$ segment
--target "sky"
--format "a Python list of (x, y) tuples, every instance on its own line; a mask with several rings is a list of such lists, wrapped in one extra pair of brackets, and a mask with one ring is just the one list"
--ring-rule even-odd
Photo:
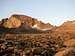
[(64, 21), (71, 20), (75, 20), (75, 0), (0, 0), (0, 21), (3, 17), (4, 18), (11, 16), (13, 14), (22, 14), (30, 16), (34, 18), (38, 18), (37, 19), (42, 21), (46, 23), (48, 23), (48, 22), (52, 24), (53, 25), (61, 25)]

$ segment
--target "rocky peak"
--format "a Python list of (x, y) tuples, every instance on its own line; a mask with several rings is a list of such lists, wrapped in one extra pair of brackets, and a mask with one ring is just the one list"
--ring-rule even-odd
[[(53, 26), (51, 24), (48, 23), (45, 23), (41, 21), (38, 21), (38, 20), (29, 16), (26, 16), (26, 15), (18, 15), (18, 14), (15, 14), (13, 15), (7, 19), (5, 19), (2, 21), (3, 25), (5, 28), (19, 28), (22, 24), (27, 25), (28, 27), (26, 27), (26, 28), (29, 28), (30, 29), (30, 28), (33, 28), (33, 29), (35, 28), (40, 30), (50, 30)], [(24, 28), (25, 28), (25, 27)]]

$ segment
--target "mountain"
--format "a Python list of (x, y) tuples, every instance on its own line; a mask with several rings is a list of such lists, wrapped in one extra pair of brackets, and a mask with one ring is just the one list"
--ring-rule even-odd
[(8, 18), (3, 19), (0, 23), (0, 33), (3, 32), (7, 32), (5, 33), (9, 32), (12, 33), (12, 32), (16, 33), (15, 32), (19, 33), (24, 32), (24, 33), (29, 32), (33, 33), (34, 32), (45, 32), (52, 29), (54, 27), (52, 25), (48, 23), (46, 24), (41, 21), (39, 21), (36, 19), (29, 16), (23, 15), (13, 14), (15, 15), (13, 15)]
[(55, 30), (57, 31), (62, 31), (71, 32), (75, 32), (75, 20), (71, 21), (64, 22), (61, 26), (60, 26)]
[(63, 23), (63, 24), (58, 27), (56, 27), (56, 29), (52, 32), (51, 36), (52, 34), (52, 37), (56, 38), (58, 42), (58, 39), (61, 39), (61, 42), (64, 41), (68, 40), (72, 38), (72, 39), (75, 38), (75, 20), (72, 21), (67, 21)]
[[(52, 26), (52, 25), (48, 23), (46, 24), (41, 21), (37, 21), (39, 20), (33, 18), (29, 16), (23, 15), (15, 15), (17, 14), (13, 15), (5, 22), (3, 23), (7, 25), (10, 23), (9, 27), (10, 26), (12, 26), (7, 28), (17, 28), (22, 24), (20, 23), (25, 23), (27, 25), (32, 28), (36, 28), (44, 29), (48, 29), (54, 26)], [(35, 26), (36, 24), (36, 27)], [(5, 27), (5, 26), (4, 25), (4, 27)]]

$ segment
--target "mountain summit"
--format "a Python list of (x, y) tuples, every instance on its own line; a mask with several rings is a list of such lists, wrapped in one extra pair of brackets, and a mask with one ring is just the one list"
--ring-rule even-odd
[[(17, 31), (21, 30), (19, 31), (23, 30), (24, 32), (23, 28), (24, 29), (28, 31), (35, 31), (33, 30), (42, 31), (50, 30), (54, 27), (52, 25), (48, 23), (46, 24), (41, 21), (39, 21), (36, 19), (29, 16), (23, 15), (13, 14), (15, 15), (10, 16), (9, 18), (3, 19), (0, 23), (0, 28), (2, 29), (3, 28), (9, 30), (7, 29), (16, 29)], [(14, 30), (14, 31), (15, 31), (16, 30)], [(7, 32), (7, 31), (6, 30), (6, 32)], [(11, 32), (12, 32), (12, 31), (11, 30)]]

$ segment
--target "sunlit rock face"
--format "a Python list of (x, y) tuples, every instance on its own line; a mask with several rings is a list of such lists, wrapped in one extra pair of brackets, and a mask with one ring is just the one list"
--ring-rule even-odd
[(6, 22), (4, 22), (3, 26), (6, 28), (17, 28), (21, 26), (21, 22), (18, 18), (17, 20), (16, 17), (12, 16), (14, 17), (10, 17)]

